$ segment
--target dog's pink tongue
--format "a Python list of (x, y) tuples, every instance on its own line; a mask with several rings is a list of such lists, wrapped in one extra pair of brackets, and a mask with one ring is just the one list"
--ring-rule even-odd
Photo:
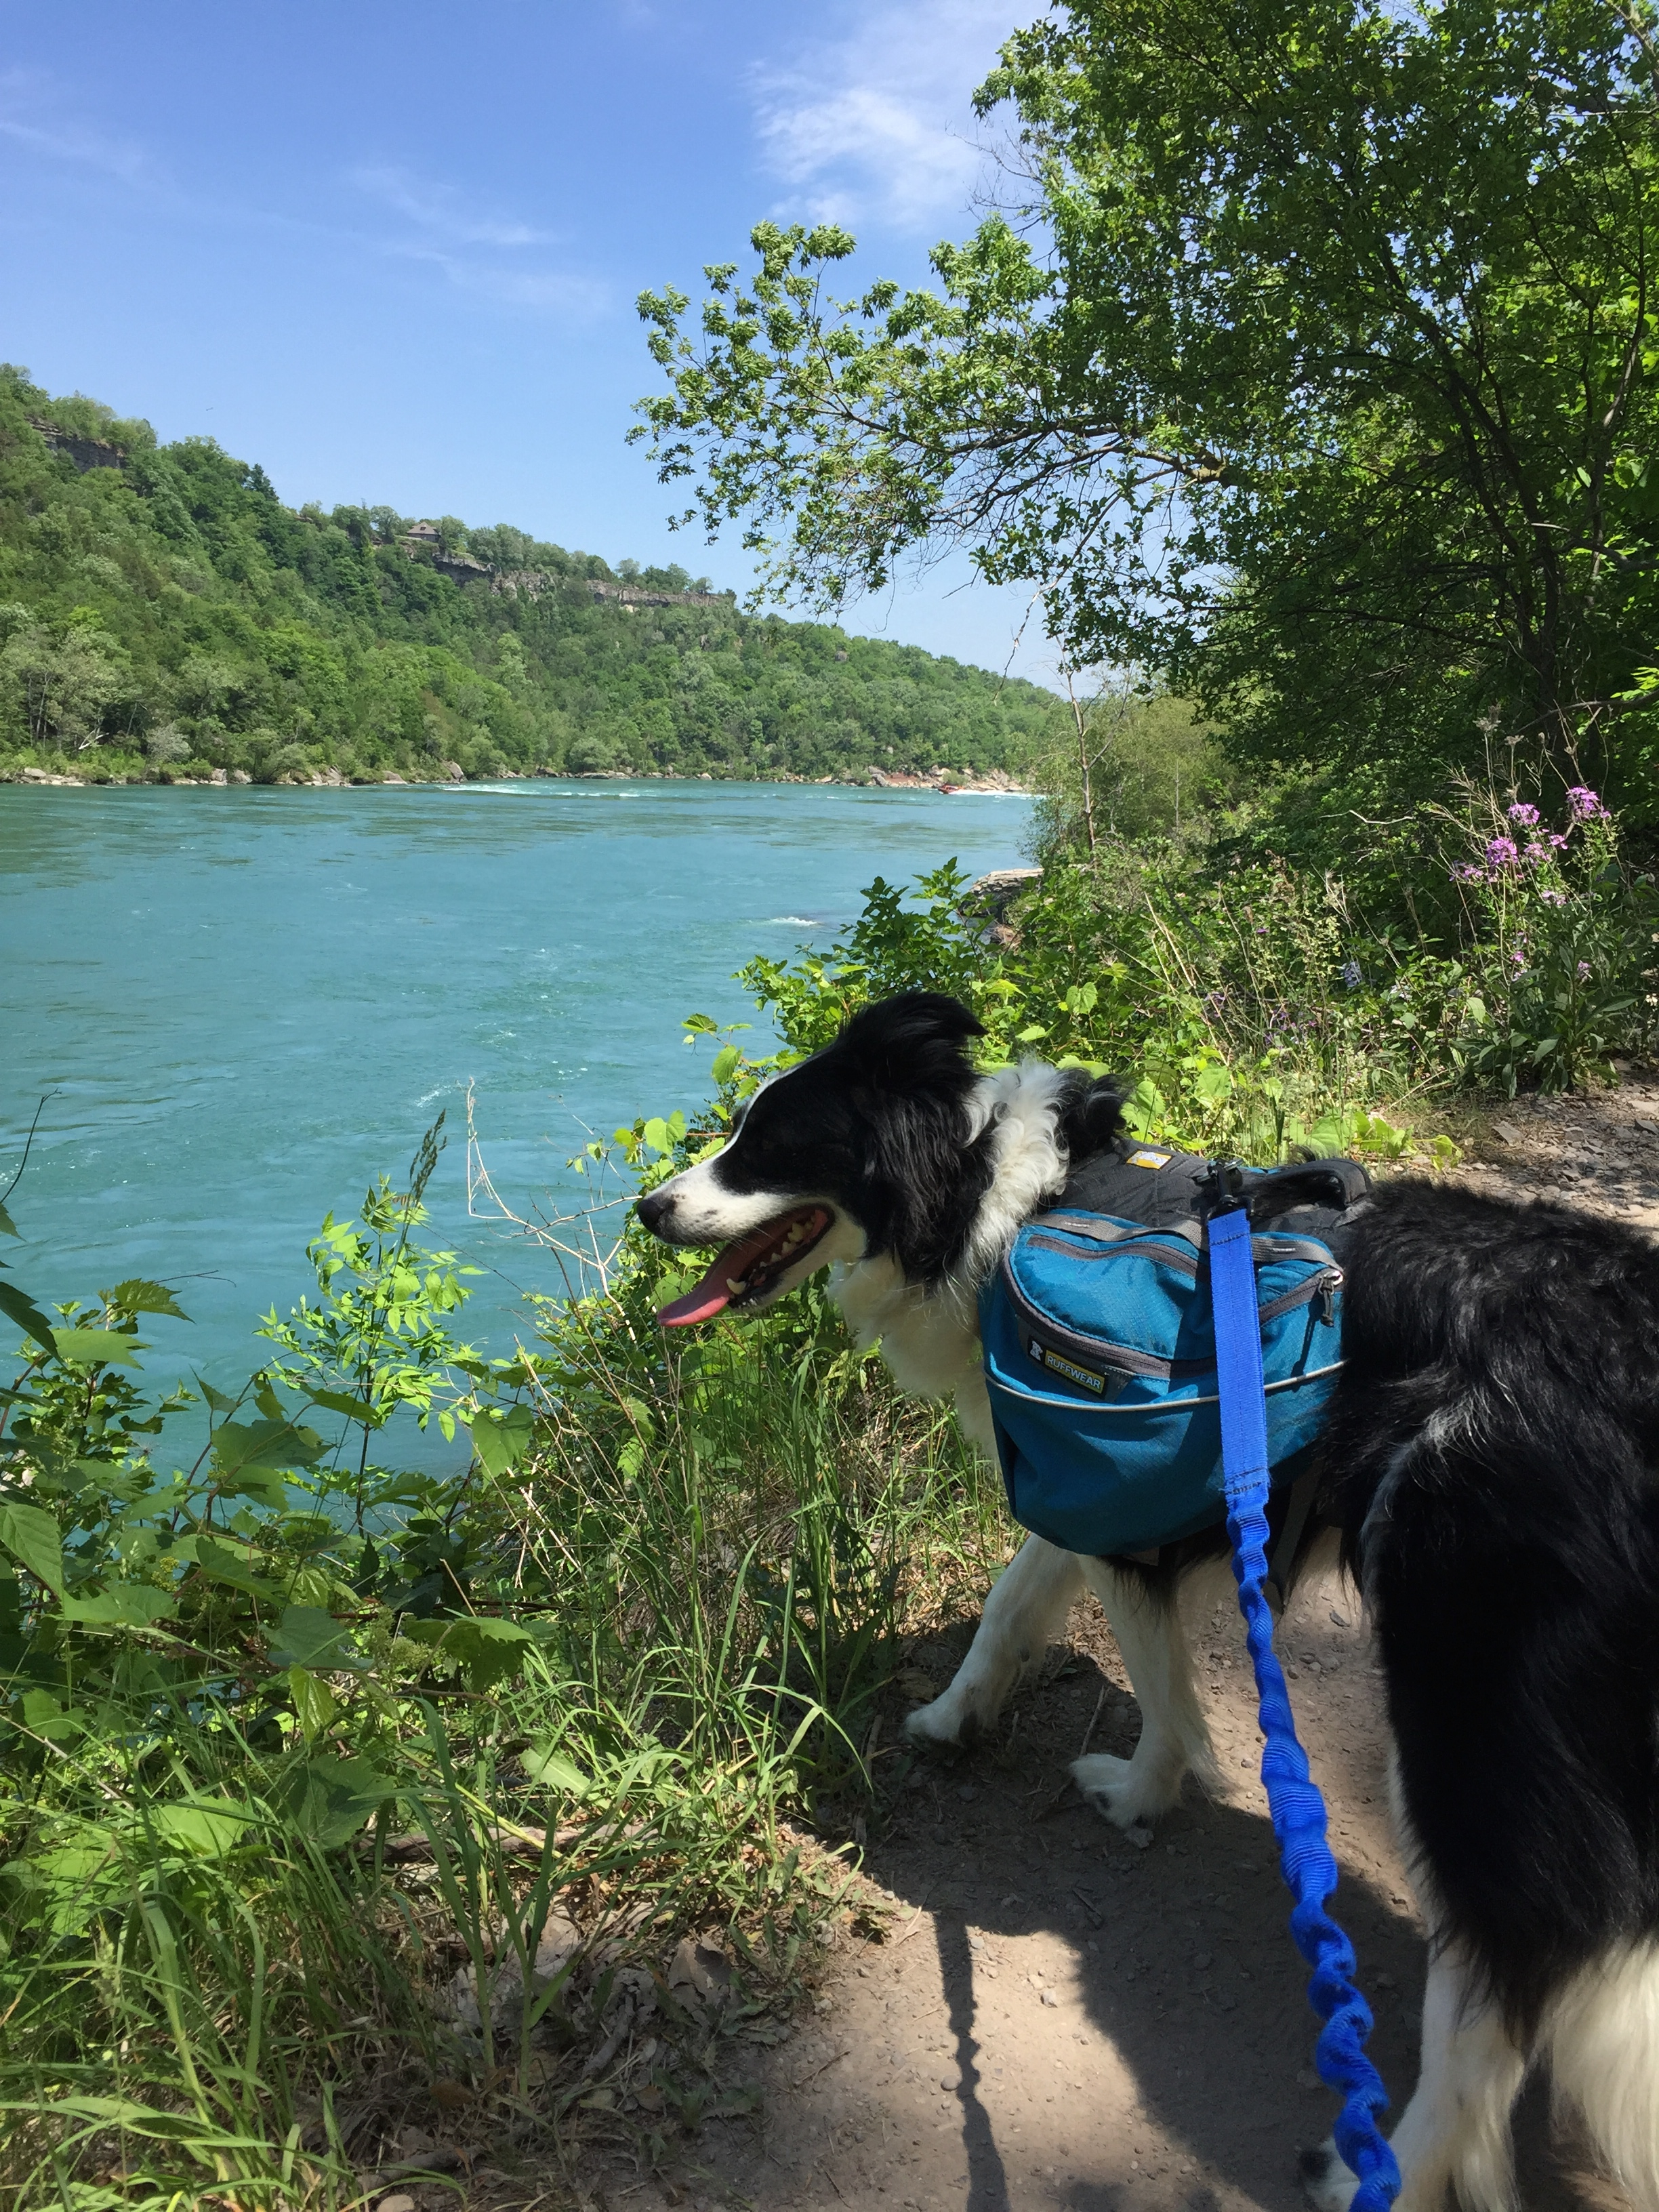
[(735, 1271), (729, 1256), (737, 1248), (729, 1245), (711, 1265), (702, 1279), (692, 1290), (658, 1310), (655, 1317), (662, 1327), (678, 1327), (709, 1319), (725, 1309), (732, 1295), (726, 1288), (727, 1280)]

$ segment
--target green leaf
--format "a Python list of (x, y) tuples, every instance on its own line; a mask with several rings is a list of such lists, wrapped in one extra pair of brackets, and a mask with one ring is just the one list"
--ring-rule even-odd
[(55, 1332), (57, 1354), (63, 1360), (86, 1366), (111, 1364), (141, 1365), (137, 1354), (149, 1347), (123, 1332), (110, 1329), (59, 1327)]
[(1212, 1107), (1224, 1102), (1231, 1096), (1234, 1082), (1231, 1072), (1222, 1062), (1211, 1061), (1200, 1070), (1194, 1085), (1194, 1092), (1200, 1103), (1206, 1107)]
[[(96, 2124), (163, 2141), (194, 2144), (202, 2137), (202, 2123), (194, 2112), (165, 2112), (125, 2098), (71, 2095), (58, 2098), (0, 2104), (0, 2111), (50, 2112), (91, 2121)], [(228, 2139), (220, 2135), (216, 2141), (221, 2145)]]
[(287, 1419), (264, 1419), (251, 1423), (222, 1421), (213, 1435), (213, 1462), (216, 1478), (225, 1488), (244, 1488), (246, 1477), (257, 1470), (278, 1470), (313, 1465), (325, 1449), (324, 1439), (315, 1431)]
[(251, 1808), (234, 1806), (226, 1801), (165, 1805), (150, 1814), (150, 1824), (158, 1839), (175, 1851), (201, 1857), (221, 1857), (239, 1846), (260, 1840), (260, 1819)]
[(200, 1571), (211, 1580), (238, 1589), (268, 1602), (280, 1602), (282, 1594), (274, 1584), (251, 1567), (245, 1555), (205, 1534), (183, 1540), (175, 1549), (181, 1556), (192, 1557)]
[(320, 1608), (299, 1605), (286, 1606), (271, 1638), (270, 1662), (278, 1668), (319, 1668), (329, 1672), (360, 1668), (364, 1665), (348, 1626)]
[(372, 1405), (362, 1397), (323, 1389), (307, 1386), (305, 1394), (308, 1403), (358, 1422), (378, 1425)]
[(653, 1117), (646, 1121), (643, 1130), (644, 1142), (659, 1153), (666, 1152), (670, 1148), (670, 1139), (665, 1121), (660, 1117)]
[(499, 1418), (483, 1413), (474, 1421), (471, 1432), (473, 1449), (487, 1473), (496, 1477), (506, 1474), (523, 1459), (533, 1442), (534, 1418), (530, 1407), (515, 1405)]
[(49, 1353), (56, 1349), (56, 1332), (52, 1323), (22, 1291), (11, 1284), (0, 1280), (0, 1310)]
[(215, 1413), (228, 1414), (234, 1413), (240, 1403), (240, 1399), (228, 1395), (198, 1376), (197, 1376), (198, 1386), (206, 1403)]
[(94, 1844), (66, 1845), (38, 1852), (27, 1859), (10, 1862), (5, 1870), (9, 1881), (27, 1893), (30, 1918), (44, 1923), (58, 1936), (77, 1935), (99, 1911), (129, 1893), (116, 1859), (112, 1838)]
[(592, 1787), (592, 1779), (569, 1760), (540, 1741), (533, 1743), (520, 1754), (520, 1765), (531, 1779), (550, 1790), (580, 1799)]
[(119, 1583), (90, 1597), (67, 1596), (61, 1602), (64, 1619), (81, 1626), (143, 1629), (175, 1611), (173, 1600), (165, 1592), (149, 1584)]
[(282, 1811), (297, 1834), (324, 1849), (336, 1848), (349, 1840), (386, 1800), (396, 1794), (396, 1783), (365, 1759), (324, 1755), (311, 1758), (290, 1771), (275, 1794)]
[(530, 1630), (516, 1622), (477, 1616), (465, 1615), (438, 1620), (404, 1620), (399, 1632), (407, 1638), (432, 1649), (464, 1671), (470, 1688), (480, 1692), (487, 1691), (518, 1673), (527, 1650), (538, 1640)]
[(4, 1204), (0, 1202), (0, 1231), (15, 1237), (20, 1237), (21, 1234), (17, 1230)]
[(301, 1666), (291, 1668), (287, 1677), (296, 1717), (307, 1746), (325, 1731), (338, 1710), (338, 1701), (326, 1682)]
[(66, 1708), (58, 1692), (40, 1687), (26, 1691), (21, 1700), (24, 1724), (34, 1733), (55, 1742), (67, 1741), (82, 1733), (85, 1724), (82, 1716), (71, 1706)]
[(51, 1514), (40, 1507), (9, 1503), (0, 1506), (0, 1543), (32, 1574), (62, 1600), (64, 1586), (61, 1540), (58, 1523)]
[(130, 1314), (149, 1313), (189, 1321), (189, 1317), (177, 1304), (171, 1291), (165, 1285), (142, 1279), (129, 1279), (109, 1291), (99, 1293), (106, 1305)]
[(710, 1072), (713, 1080), (718, 1085), (726, 1083), (736, 1072), (740, 1063), (741, 1054), (738, 1048), (727, 1044), (716, 1053), (711, 1063)]

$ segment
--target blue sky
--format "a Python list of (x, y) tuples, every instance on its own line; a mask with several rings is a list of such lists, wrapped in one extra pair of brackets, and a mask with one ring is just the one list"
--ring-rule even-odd
[[(639, 289), (671, 281), (695, 293), (704, 262), (741, 258), (754, 220), (833, 215), (860, 235), (860, 274), (921, 277), (929, 243), (967, 230), (986, 162), (968, 99), (1010, 27), (1041, 12), (1034, 0), (844, 0), (804, 13), (726, 0), (669, 7), (649, 0), (501, 0), (488, 9), (413, 0), (288, 0), (281, 9), (59, 0), (49, 9), (7, 7), (0, 60), (0, 351), (56, 392), (78, 388), (151, 420), (164, 440), (201, 432), (267, 470), (284, 499), (386, 502), (410, 514), (512, 522), (572, 548), (685, 564), (741, 586), (748, 573), (738, 548), (666, 530), (668, 496), (625, 436), (631, 404), (656, 378), (632, 304)], [(1026, 613), (1026, 595), (972, 586), (959, 562), (854, 611), (849, 623), (1000, 667)], [(1034, 621), (1013, 668), (1041, 678), (1048, 658)]]

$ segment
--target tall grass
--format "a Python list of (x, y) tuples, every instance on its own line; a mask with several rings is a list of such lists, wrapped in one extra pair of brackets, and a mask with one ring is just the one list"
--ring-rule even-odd
[[(263, 1670), (257, 1639), (281, 1642), (256, 1600), (220, 1625), (216, 1668), (170, 1689), (137, 1635), (66, 1626), (58, 1635), (51, 1693), (13, 1677), (0, 1807), (5, 1933), (0, 1942), (0, 2185), (12, 2206), (348, 2205), (389, 2167), (471, 2158), (483, 2144), (568, 2158), (593, 2130), (619, 2131), (649, 2157), (672, 2158), (679, 2127), (732, 2091), (726, 2026), (784, 2006), (836, 1909), (868, 1784), (872, 1713), (908, 1630), (981, 1587), (1007, 1544), (998, 1488), (937, 1411), (902, 1406), (812, 1292), (784, 1325), (730, 1322), (695, 1344), (664, 1344), (638, 1285), (551, 1310), (536, 1368), (534, 1439), (513, 1463), (477, 1462), (443, 1516), (428, 1496), (410, 1528), (440, 1520), (467, 1555), (465, 1604), (422, 1620), (331, 1588), (353, 1640), (300, 1680)], [(685, 1934), (712, 1933), (731, 1954), (744, 2001), (720, 2014), (664, 1973)]]

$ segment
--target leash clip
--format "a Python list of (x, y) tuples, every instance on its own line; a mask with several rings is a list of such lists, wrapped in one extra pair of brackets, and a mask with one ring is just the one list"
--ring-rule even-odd
[(1206, 1174), (1198, 1187), (1205, 1200), (1204, 1212), (1207, 1218), (1235, 1211), (1246, 1205), (1245, 1188), (1246, 1169), (1237, 1159), (1212, 1158)]

